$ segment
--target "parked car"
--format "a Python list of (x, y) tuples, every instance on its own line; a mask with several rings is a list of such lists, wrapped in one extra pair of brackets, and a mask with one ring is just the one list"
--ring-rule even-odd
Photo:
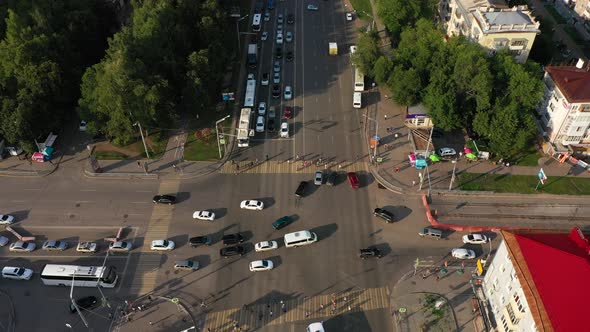
[(17, 267), (5, 266), (2, 270), (2, 277), (7, 279), (22, 280), (30, 280), (33, 275), (33, 270), (31, 269), (26, 268), (22, 267)]
[(269, 85), (270, 76), (269, 73), (263, 73), (262, 76), (261, 85), (265, 86), (268, 85)]
[[(85, 311), (83, 310), (89, 311), (99, 306), (100, 303), (99, 303), (98, 299), (94, 296), (86, 296), (88, 297), (83, 297), (75, 300), (77, 305), (80, 310), (81, 311)], [(69, 310), (72, 314), (77, 312), (76, 307), (70, 302), (69, 306)]]
[(79, 242), (77, 246), (76, 251), (81, 252), (91, 253), (95, 253), (96, 252), (98, 248), (97, 243), (93, 242)]
[(168, 240), (153, 240), (151, 243), (150, 249), (154, 251), (170, 251), (174, 249), (176, 244), (172, 241)]
[(441, 157), (452, 157), (456, 155), (456, 153), (455, 149), (446, 147), (444, 148), (440, 148), (438, 151), (438, 155)]
[(256, 210), (261, 210), (264, 208), (264, 204), (262, 201), (254, 200), (245, 200), (241, 202), (240, 207), (241, 209)]
[(348, 172), (347, 175), (351, 188), (356, 189), (358, 189), (360, 186), (360, 182), (355, 172)]
[(225, 258), (232, 256), (238, 255), (242, 256), (245, 252), (245, 248), (240, 245), (236, 245), (238, 246), (225, 247), (220, 249), (220, 255)]
[(204, 210), (202, 211), (195, 211), (193, 214), (193, 219), (207, 220), (212, 221), (215, 219), (215, 213), (210, 211)]
[(157, 195), (153, 197), (153, 203), (156, 204), (166, 204), (170, 205), (175, 204), (176, 200), (176, 197), (172, 195)]
[(315, 172), (314, 177), (314, 184), (317, 185), (322, 185), (323, 183), (323, 172), (318, 170), (318, 171)]
[(334, 186), (336, 183), (338, 177), (338, 173), (334, 171), (332, 172), (331, 172), (327, 179), (326, 184), (330, 186)]
[(442, 230), (432, 227), (425, 227), (417, 234), (422, 237), (434, 238), (438, 240), (441, 238), (442, 238), (443, 233)]
[(375, 208), (374, 211), (374, 216), (380, 217), (381, 218), (387, 222), (390, 223), (394, 222), (394, 214), (382, 208)]
[(9, 239), (7, 237), (1, 236), (0, 237), (0, 247), (2, 247), (8, 244), (9, 243)]
[(55, 251), (62, 251), (67, 249), (68, 247), (68, 243), (64, 241), (45, 241), (42, 246), (42, 250)]
[(9, 225), (13, 223), (15, 219), (14, 216), (10, 215), (6, 215), (0, 214), (0, 224), (3, 225)]
[(307, 181), (301, 181), (296, 190), (295, 194), (297, 197), (301, 197), (305, 195), (305, 193), (307, 185)]
[(452, 257), (459, 259), (472, 259), (476, 256), (474, 251), (469, 249), (461, 248), (456, 248), (451, 250)]
[(229, 234), (225, 235), (222, 237), (222, 241), (224, 245), (232, 245), (244, 242), (244, 238), (242, 234), (238, 233), (233, 233), (235, 234)]
[(375, 257), (377, 258), (381, 258), (382, 256), (381, 251), (376, 248), (363, 248), (365, 249), (360, 249), (359, 256), (359, 257), (363, 259)]
[(292, 218), (288, 216), (283, 216), (272, 223), (272, 227), (276, 230), (282, 229), (292, 222)]
[(112, 242), (109, 246), (109, 250), (113, 252), (129, 252), (132, 248), (132, 244), (131, 242), (123, 241), (115, 241), (117, 242)]
[(293, 116), (293, 112), (292, 107), (288, 106), (284, 107), (283, 118), (287, 119), (291, 119)]
[(208, 245), (208, 246), (212, 244), (212, 240), (210, 236), (195, 236), (197, 237), (192, 237), (188, 240), (192, 248), (197, 247), (201, 245)]
[(291, 100), (292, 98), (292, 90), (291, 86), (286, 86), (284, 92), (284, 99), (287, 100)]
[(488, 242), (489, 241), (488, 237), (482, 234), (476, 233), (472, 234), (464, 235), (462, 238), (463, 243), (468, 244), (483, 244)]
[(274, 266), (272, 261), (270, 260), (256, 260), (258, 261), (254, 261), (250, 262), (249, 266), (249, 270), (253, 272), (266, 271), (273, 269)]
[(346, 13), (346, 20), (348, 21), (352, 21), (353, 19), (352, 13)]
[(19, 241), (15, 241), (17, 242), (12, 243), (9, 248), (9, 251), (14, 252), (30, 252), (34, 251), (36, 247), (35, 243), (31, 242)]
[(313, 322), (315, 323), (311, 323), (306, 329), (306, 332), (325, 332), (325, 330), (323, 326), (323, 322)]
[(175, 270), (186, 270), (191, 271), (198, 270), (200, 264), (196, 261), (188, 260), (180, 260), (175, 262), (174, 267)]
[(263, 241), (255, 244), (255, 251), (258, 252), (273, 250), (278, 248), (278, 243), (275, 241)]

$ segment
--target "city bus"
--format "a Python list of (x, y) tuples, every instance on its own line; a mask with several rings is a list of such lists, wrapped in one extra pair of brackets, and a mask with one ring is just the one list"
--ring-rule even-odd
[(364, 91), (364, 74), (363, 74), (358, 66), (354, 66), (354, 91), (356, 92), (360, 92)]
[(260, 14), (254, 14), (252, 22), (252, 31), (257, 32), (259, 32), (261, 28), (261, 23), (262, 15)]
[(95, 287), (99, 286), (105, 288), (114, 288), (118, 280), (118, 276), (113, 266), (82, 266), (72, 265), (50, 264), (46, 264), (41, 273), (41, 280), (45, 285), (56, 286), (72, 286), (72, 282), (77, 287)]

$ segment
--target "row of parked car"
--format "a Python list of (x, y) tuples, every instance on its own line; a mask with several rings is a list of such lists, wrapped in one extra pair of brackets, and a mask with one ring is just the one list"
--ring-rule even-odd
[[(481, 245), (482, 244), (488, 243), (491, 239), (485, 235), (480, 233), (472, 233), (463, 236), (461, 241), (465, 244)], [(455, 248), (451, 250), (451, 256), (458, 259), (472, 259), (476, 257), (476, 254), (473, 250), (465, 248)], [(433, 227), (424, 227), (418, 234), (422, 237), (440, 239), (443, 237), (443, 230)]]

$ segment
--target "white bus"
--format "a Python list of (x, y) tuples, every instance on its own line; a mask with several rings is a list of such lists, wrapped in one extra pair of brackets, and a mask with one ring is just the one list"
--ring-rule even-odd
[(359, 66), (355, 66), (354, 69), (354, 91), (356, 92), (360, 92), (364, 91), (364, 75), (358, 67)]
[(317, 235), (314, 233), (307, 230), (303, 230), (301, 231), (295, 232), (284, 235), (284, 242), (286, 247), (296, 247), (311, 244), (317, 242)]
[(259, 32), (261, 28), (261, 23), (262, 15), (260, 14), (254, 14), (252, 22), (252, 31), (257, 32)]
[(353, 95), (353, 107), (356, 108), (361, 108), (362, 106), (362, 93), (360, 92), (354, 92)]
[(41, 280), (45, 285), (60, 286), (71, 286), (73, 281), (75, 287), (94, 287), (98, 286), (106, 288), (114, 288), (118, 280), (118, 276), (113, 266), (80, 266), (72, 265), (50, 264), (46, 264), (41, 274)]
[(239, 120), (238, 130), (237, 135), (238, 147), (249, 147), (249, 136), (251, 116), (251, 108), (242, 108)]

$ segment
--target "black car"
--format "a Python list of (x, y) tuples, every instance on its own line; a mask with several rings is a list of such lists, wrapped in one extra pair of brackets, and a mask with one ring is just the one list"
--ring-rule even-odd
[(170, 205), (175, 204), (176, 200), (176, 197), (172, 195), (157, 195), (153, 197), (153, 203), (156, 204), (168, 204)]
[(294, 15), (292, 14), (288, 14), (287, 19), (287, 23), (289, 24), (293, 24), (294, 22)]
[(301, 197), (305, 195), (306, 185), (307, 187), (307, 183), (306, 181), (302, 181), (297, 188), (295, 194), (297, 197)]
[(331, 186), (335, 185), (338, 177), (338, 173), (334, 171), (335, 172), (331, 172), (328, 177), (326, 183), (327, 185)]
[(275, 84), (272, 88), (272, 94), (273, 98), (279, 98), (281, 94), (281, 89), (279, 85)]
[(288, 51), (285, 56), (286, 60), (289, 62), (293, 61), (293, 53), (292, 51)]
[(269, 132), (274, 132), (275, 130), (275, 124), (273, 119), (269, 119), (268, 122), (267, 128)]
[(212, 244), (212, 240), (210, 236), (198, 236), (194, 237), (191, 237), (189, 240), (191, 247), (197, 247), (201, 245), (210, 245)]
[(374, 215), (383, 219), (387, 222), (390, 223), (394, 222), (394, 214), (381, 208), (375, 208), (374, 211)]
[(287, 216), (283, 216), (272, 223), (272, 227), (276, 230), (282, 229), (290, 223), (291, 223), (293, 219), (291, 217)]
[(244, 242), (244, 237), (239, 233), (234, 233), (236, 234), (232, 234), (224, 235), (222, 238), (223, 244), (226, 245), (231, 245)]
[(382, 256), (381, 252), (376, 248), (367, 248), (363, 249), (360, 249), (359, 257), (363, 259), (375, 257), (377, 258), (381, 258)]
[[(91, 310), (99, 306), (99, 304), (98, 299), (94, 296), (86, 296), (88, 297), (83, 297), (75, 300), (78, 307), (80, 311), (89, 310)], [(73, 303), (70, 302), (69, 308), (70, 312), (71, 313), (75, 313), (77, 312), (75, 307)]]
[(275, 51), (275, 56), (277, 59), (281, 59), (283, 54), (283, 52), (282, 47), (277, 47)]
[(238, 246), (225, 247), (221, 249), (220, 250), (220, 254), (221, 256), (226, 258), (232, 256), (238, 255), (242, 256), (245, 252), (245, 248), (240, 245), (236, 245)]

